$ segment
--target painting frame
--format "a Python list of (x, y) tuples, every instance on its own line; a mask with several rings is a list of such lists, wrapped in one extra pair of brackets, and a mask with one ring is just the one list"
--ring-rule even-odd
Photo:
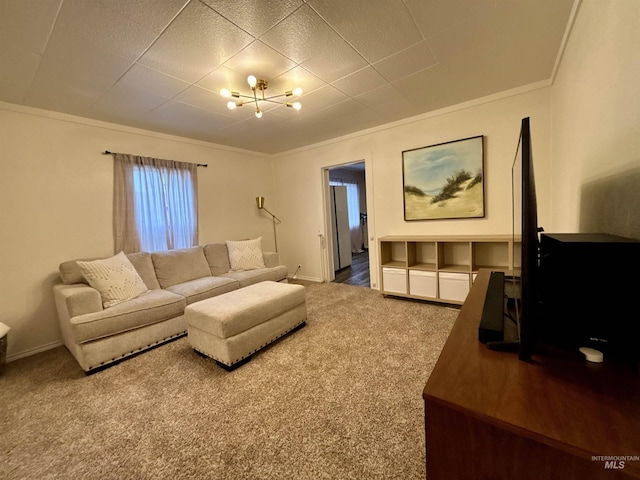
[(484, 135), (470, 137), (402, 151), (402, 185), (404, 217), (405, 221), (485, 218), (484, 167)]

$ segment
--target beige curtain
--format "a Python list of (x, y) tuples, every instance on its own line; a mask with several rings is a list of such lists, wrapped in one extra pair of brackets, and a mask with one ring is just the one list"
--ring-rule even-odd
[(114, 153), (114, 210), (113, 225), (115, 254), (121, 251), (128, 253), (143, 251), (155, 251), (193, 246), (198, 244), (197, 207), (198, 190), (197, 185), (197, 164)]

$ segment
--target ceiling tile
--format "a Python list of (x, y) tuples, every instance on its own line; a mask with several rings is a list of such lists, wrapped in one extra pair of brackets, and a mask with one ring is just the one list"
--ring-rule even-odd
[(253, 74), (258, 78), (264, 79), (268, 81), (293, 68), (296, 64), (257, 39), (240, 52), (225, 62), (224, 66), (241, 74), (246, 78), (249, 74)]
[(41, 0), (37, 2), (14, 0), (10, 1), (4, 0), (0, 4), (0, 45), (4, 48), (10, 45), (17, 45), (23, 50), (42, 54), (59, 10), (62, 0)]
[(228, 100), (222, 97), (218, 94), (206, 89), (193, 85), (188, 88), (175, 97), (173, 100), (180, 102), (231, 117), (232, 117), (234, 112), (229, 111), (226, 106)]
[(247, 83), (246, 76), (230, 69), (223, 65), (214, 70), (197, 82), (197, 85), (201, 87), (217, 93), (223, 88), (226, 88), (233, 91), (235, 87), (239, 88)]
[(326, 82), (331, 82), (367, 65), (366, 61), (347, 43), (339, 36), (306, 4), (284, 20), (261, 38), (264, 42)]
[(20, 48), (16, 48), (12, 45), (5, 45), (0, 51), (0, 72), (7, 72), (11, 71), (11, 75), (0, 75), (0, 98), (9, 102), (19, 104), (24, 100), (31, 82), (37, 71), (41, 59), (40, 55), (32, 51), (25, 51)]
[(168, 101), (166, 98), (153, 94), (143, 89), (118, 84), (103, 96), (92, 106), (92, 110), (100, 113), (112, 115), (116, 114), (124, 119), (128, 113), (135, 118), (152, 111), (161, 105)]
[(438, 65), (397, 81), (392, 84), (407, 100), (410, 104), (420, 108), (425, 112), (451, 103), (452, 99), (457, 99), (454, 103), (461, 103), (471, 99), (466, 94), (467, 89), (471, 88), (470, 84), (475, 81), (452, 70), (447, 66)]
[(132, 64), (156, 38), (157, 34), (139, 25), (127, 18), (97, 2), (89, 2), (82, 0), (66, 0), (61, 9), (52, 32), (45, 54), (66, 60), (72, 60), (80, 50), (86, 55), (100, 56), (104, 52), (109, 52), (126, 59)]
[(271, 80), (270, 83), (276, 90), (283, 91), (289, 91), (299, 87), (303, 89), (303, 95), (310, 93), (328, 84), (302, 67), (298, 66)]
[(352, 97), (359, 95), (379, 87), (387, 83), (383, 77), (372, 67), (368, 66), (352, 74), (342, 78), (332, 83), (333, 86), (344, 93)]
[[(539, 2), (523, 2), (516, 10), (509, 1), (501, 8), (495, 8), (491, 14), (453, 27), (430, 38), (428, 42), (438, 61), (459, 75), (466, 71), (466, 80), (485, 83), (484, 92), (496, 87), (499, 91), (548, 78), (556, 60), (557, 48), (562, 38), (567, 15), (572, 3), (568, 1), (541, 1)], [(478, 85), (469, 85), (470, 89), (476, 92)], [(507, 42), (510, 48), (501, 48)]]
[(27, 100), (31, 105), (35, 98), (54, 97), (60, 100), (66, 98), (76, 104), (91, 105), (109, 90), (115, 81), (92, 68), (84, 70), (72, 64), (44, 56), (30, 87)]
[(375, 69), (381, 73), (385, 79), (391, 82), (416, 73), (427, 68), (434, 66), (437, 62), (429, 47), (425, 41), (422, 41), (396, 54), (390, 56), (374, 64)]
[(315, 112), (332, 105), (339, 103), (348, 99), (349, 97), (332, 86), (328, 85), (303, 96), (300, 101), (302, 102), (304, 112)]
[(357, 101), (372, 109), (377, 110), (383, 105), (389, 103), (393, 104), (401, 108), (405, 108), (409, 105), (407, 99), (392, 86), (388, 84), (382, 86), (355, 97)]
[(48, 59), (50, 63), (58, 63), (62, 64), (71, 72), (81, 77), (102, 77), (113, 83), (123, 75), (132, 65), (128, 59), (119, 56), (111, 52), (89, 48), (85, 45), (79, 44), (75, 44), (64, 51), (63, 56), (58, 56), (56, 52), (50, 52), (48, 48), (43, 59)]
[(257, 38), (277, 24), (302, 5), (304, 0), (280, 0), (276, 1), (254, 0), (201, 0), (229, 20), (247, 32)]
[(442, 31), (446, 30), (471, 18), (483, 15), (491, 12), (494, 7), (495, 0), (404, 0), (424, 38), (428, 38)]
[(159, 33), (165, 28), (190, 0), (96, 0), (105, 7), (110, 9), (131, 20), (151, 31)]
[(230, 123), (228, 118), (224, 116), (176, 101), (169, 101), (153, 111), (151, 115), (155, 124), (167, 126), (172, 130), (179, 132), (188, 132), (192, 130), (199, 132), (200, 137), (204, 133), (218, 130), (226, 125)]
[(251, 36), (235, 26), (208, 7), (198, 2), (191, 2), (172, 23), (163, 34), (143, 56), (138, 63), (191, 83), (198, 81), (245, 47), (253, 40)]
[(138, 90), (143, 90), (154, 95), (169, 99), (178, 94), (190, 86), (190, 84), (181, 80), (143, 66), (139, 64), (136, 64), (126, 72), (118, 81), (117, 86), (127, 88)]
[(410, 14), (402, 0), (389, 0), (374, 2), (367, 0), (307, 0), (313, 9), (352, 46), (371, 63), (391, 55), (416, 43), (423, 39)]

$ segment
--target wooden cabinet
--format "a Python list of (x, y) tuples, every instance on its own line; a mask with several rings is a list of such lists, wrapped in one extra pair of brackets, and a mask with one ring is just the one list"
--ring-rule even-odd
[(381, 292), (386, 295), (391, 295), (457, 304), (463, 303), (477, 273), (482, 268), (503, 271), (508, 275), (519, 274), (518, 264), (520, 244), (519, 239), (514, 240), (511, 235), (495, 235), (491, 236), (386, 236), (379, 239)]
[(640, 479), (640, 379), (636, 366), (606, 357), (602, 364), (588, 363), (579, 352), (542, 350), (529, 362), (520, 361), (515, 353), (492, 351), (478, 341), (478, 329), (491, 273), (483, 269), (479, 274), (424, 389), (427, 479), (432, 480), (466, 480), (489, 479), (497, 480)]

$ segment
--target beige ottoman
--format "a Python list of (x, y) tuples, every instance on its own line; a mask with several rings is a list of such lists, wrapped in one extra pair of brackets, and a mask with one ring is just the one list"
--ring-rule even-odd
[(306, 317), (305, 288), (300, 285), (265, 281), (188, 305), (185, 310), (185, 318), (188, 324), (188, 339), (194, 350), (215, 360), (222, 366), (229, 370), (234, 368), (257, 351), (289, 332), (305, 324)]

